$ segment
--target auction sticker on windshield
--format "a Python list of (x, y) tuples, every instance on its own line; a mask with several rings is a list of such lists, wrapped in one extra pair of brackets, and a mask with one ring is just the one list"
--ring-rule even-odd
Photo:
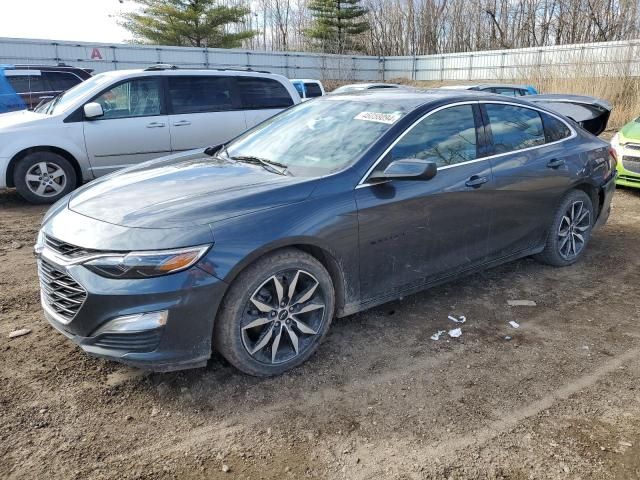
[(357, 120), (362, 120), (382, 123), (389, 124), (393, 124), (403, 116), (399, 113), (389, 113), (367, 112), (366, 111), (358, 114), (353, 118)]

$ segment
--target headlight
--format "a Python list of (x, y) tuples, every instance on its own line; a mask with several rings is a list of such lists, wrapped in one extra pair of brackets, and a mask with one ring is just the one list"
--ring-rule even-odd
[(101, 275), (121, 279), (135, 279), (161, 276), (182, 271), (192, 266), (200, 260), (212, 245), (200, 246), (162, 251), (142, 251), (119, 255), (110, 253), (88, 261), (82, 265)]

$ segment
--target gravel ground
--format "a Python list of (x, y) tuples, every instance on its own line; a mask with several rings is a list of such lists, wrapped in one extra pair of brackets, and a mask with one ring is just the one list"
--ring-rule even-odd
[[(640, 192), (621, 190), (616, 193), (610, 223), (595, 234), (584, 259), (573, 267), (557, 269), (525, 259), (337, 321), (320, 349), (305, 365), (280, 378), (258, 379), (242, 375), (216, 356), (206, 368), (167, 374), (152, 374), (89, 357), (47, 325), (40, 312), (36, 268), (31, 249), (44, 208), (26, 205), (12, 192), (0, 193), (0, 478), (124, 479), (189, 478), (292, 479), (563, 478), (583, 479), (640, 478), (640, 288)], [(466, 315), (461, 337), (430, 340), (434, 332), (459, 327), (447, 319), (448, 314)], [(508, 306), (508, 299), (534, 300), (537, 306)], [(9, 333), (23, 327), (32, 330), (26, 335), (9, 339)], [(518, 330), (508, 325), (511, 320), (520, 323)]]

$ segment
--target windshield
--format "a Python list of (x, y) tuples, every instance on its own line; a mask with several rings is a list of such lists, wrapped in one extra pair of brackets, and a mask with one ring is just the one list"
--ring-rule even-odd
[(50, 101), (39, 106), (39, 107), (34, 110), (39, 113), (52, 114), (63, 111), (68, 107), (76, 102), (80, 98), (97, 87), (111, 81), (111, 76), (107, 74), (102, 74), (93, 77), (77, 85), (51, 100)]
[(328, 99), (302, 103), (276, 116), (243, 135), (229, 145), (226, 152), (230, 158), (252, 157), (264, 159), (281, 165), (287, 169), (287, 173), (297, 176), (322, 176), (342, 169), (351, 164), (384, 133), (408, 111), (408, 107), (391, 103)]

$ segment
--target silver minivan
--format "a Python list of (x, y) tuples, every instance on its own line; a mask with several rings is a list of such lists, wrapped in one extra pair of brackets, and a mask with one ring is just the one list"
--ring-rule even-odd
[(55, 201), (84, 182), (124, 167), (173, 153), (223, 143), (288, 107), (300, 102), (300, 96), (289, 80), (282, 76), (264, 72), (237, 70), (189, 70), (162, 65), (140, 70), (115, 71), (98, 74), (34, 110), (0, 114), (0, 187), (15, 187), (26, 200), (35, 203), (49, 203)]

